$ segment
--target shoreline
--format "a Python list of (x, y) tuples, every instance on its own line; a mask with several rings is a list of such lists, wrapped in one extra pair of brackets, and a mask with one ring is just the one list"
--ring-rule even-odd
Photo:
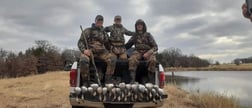
[(252, 63), (248, 63), (250, 64), (242, 64), (238, 65), (232, 64), (227, 64), (215, 65), (211, 65), (207, 67), (165, 67), (165, 71), (173, 72), (186, 71), (252, 71)]

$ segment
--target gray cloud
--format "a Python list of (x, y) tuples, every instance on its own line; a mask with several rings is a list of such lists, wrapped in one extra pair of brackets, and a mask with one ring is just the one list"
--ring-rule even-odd
[(234, 20), (232, 21), (219, 21), (218, 23), (210, 24), (206, 27), (203, 28), (196, 31), (192, 31), (191, 33), (192, 35), (196, 35), (207, 36), (209, 34), (216, 36), (225, 36), (234, 35), (238, 35), (243, 36), (241, 35), (246, 35), (248, 34), (250, 29), (249, 25), (245, 25), (239, 21), (242, 21), (240, 20)]
[(233, 0), (223, 0), (219, 1), (215, 0), (202, 1), (198, 0), (132, 0), (125, 1), (111, 0), (53, 0), (55, 1), (47, 0), (40, 1), (24, 0), (0, 0), (0, 47), (8, 50), (19, 51), (23, 50), (33, 45), (34, 40), (40, 40), (38, 39), (48, 40), (62, 48), (77, 48), (76, 44), (80, 34), (79, 25), (81, 24), (85, 27), (89, 27), (97, 14), (102, 14), (105, 18), (105, 25), (109, 25), (113, 23), (113, 17), (118, 14), (122, 16), (124, 26), (130, 30), (134, 30), (134, 24), (136, 20), (140, 18), (144, 19), (148, 26), (148, 30), (153, 34), (161, 50), (166, 48), (173, 47), (180, 48), (185, 54), (194, 54), (207, 59), (210, 58), (223, 61), (224, 62), (228, 62), (237, 57), (244, 57), (251, 56), (252, 49), (249, 47), (252, 41), (250, 29), (251, 23), (242, 17), (240, 8), (243, 1)]
[(152, 10), (152, 14), (156, 15), (175, 16), (180, 16), (180, 17), (188, 15), (195, 14), (203, 13), (207, 11), (215, 11), (213, 12), (225, 11), (231, 9), (235, 9), (233, 8), (237, 6), (238, 3), (238, 8), (242, 7), (241, 6), (241, 1), (233, 0), (232, 1), (228, 0), (223, 0), (219, 1), (215, 0), (202, 1), (198, 0), (160, 0), (151, 0), (150, 5)]
[(205, 3), (198, 0), (154, 0), (150, 3), (152, 10), (152, 14), (157, 15), (178, 16), (182, 16), (190, 14), (194, 14), (198, 13), (203, 12), (204, 7), (206, 6)]

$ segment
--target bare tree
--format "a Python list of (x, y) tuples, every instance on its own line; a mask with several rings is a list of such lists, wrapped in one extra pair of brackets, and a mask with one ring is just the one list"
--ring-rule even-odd
[(1, 48), (0, 49), (0, 62), (4, 60), (5, 59), (7, 55), (7, 51), (6, 51)]

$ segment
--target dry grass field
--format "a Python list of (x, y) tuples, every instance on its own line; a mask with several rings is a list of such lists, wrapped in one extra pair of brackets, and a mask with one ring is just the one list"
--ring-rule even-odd
[(67, 72), (52, 72), (50, 73), (43, 74), (41, 75), (37, 75), (25, 77), (10, 79), (4, 79), (0, 80), (0, 104), (1, 108), (68, 108), (70, 107), (68, 99), (69, 83), (68, 85), (69, 80)]
[[(71, 108), (68, 100), (69, 84), (69, 72), (49, 72), (45, 74), (31, 76), (18, 78), (6, 79), (1, 79), (0, 82), (1, 86), (0, 87), (0, 108)], [(171, 85), (167, 85), (164, 90), (168, 93), (169, 97), (165, 102), (164, 106), (161, 108), (237, 108), (236, 101), (232, 98), (227, 98), (224, 96), (210, 93), (206, 94), (197, 94), (193, 95), (188, 92)]]

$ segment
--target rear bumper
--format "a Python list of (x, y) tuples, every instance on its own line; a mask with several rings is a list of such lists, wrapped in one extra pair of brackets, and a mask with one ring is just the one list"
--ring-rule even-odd
[(163, 105), (163, 101), (160, 102), (159, 100), (157, 103), (151, 102), (110, 102), (106, 103), (102, 102), (94, 102), (86, 100), (76, 100), (76, 98), (70, 98), (70, 104), (73, 106), (81, 106), (90, 107), (101, 108), (105, 108), (105, 106), (115, 106), (120, 107), (120, 105), (127, 106), (135, 108), (153, 107), (159, 107)]

